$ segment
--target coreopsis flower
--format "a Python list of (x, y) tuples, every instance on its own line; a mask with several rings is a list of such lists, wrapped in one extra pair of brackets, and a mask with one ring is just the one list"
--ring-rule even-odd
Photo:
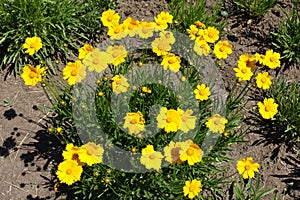
[(94, 70), (99, 73), (106, 69), (109, 62), (112, 58), (110, 57), (112, 56), (107, 53), (108, 52), (100, 51), (100, 49), (96, 48), (90, 53), (89, 53), (83, 61), (83, 64), (88, 67), (89, 72), (90, 71), (94, 71)]
[(159, 170), (161, 168), (161, 164), (162, 162), (163, 156), (160, 152), (154, 151), (154, 149), (153, 145), (147, 145), (145, 149), (144, 147), (142, 150), (142, 155), (140, 159), (141, 164), (143, 164), (147, 169), (151, 169), (152, 168), (156, 170)]
[(198, 20), (194, 22), (195, 25), (200, 28), (205, 29), (206, 29), (206, 25), (201, 22)]
[(194, 164), (202, 161), (203, 152), (199, 146), (192, 141), (191, 140), (187, 140), (186, 143), (189, 144), (189, 147), (184, 149), (181, 149), (180, 152), (180, 160), (184, 162), (185, 161), (189, 162), (188, 163), (188, 165), (194, 165)]
[(222, 117), (221, 115), (217, 114), (213, 114), (211, 117), (207, 118), (206, 127), (209, 128), (210, 131), (214, 133), (218, 133), (218, 132), (222, 134), (223, 132), (224, 134), (225, 129), (225, 125), (228, 121), (227, 119)]
[(265, 90), (265, 89), (269, 89), (272, 84), (271, 80), (272, 76), (270, 76), (268, 72), (264, 72), (262, 73), (258, 73), (258, 75), (256, 77), (256, 83), (258, 88), (261, 88)]
[(218, 59), (223, 59), (221, 58), (225, 59), (229, 56), (228, 55), (232, 53), (232, 45), (227, 41), (219, 41), (214, 47), (214, 53)]
[(190, 39), (193, 40), (195, 40), (198, 35), (198, 31), (199, 31), (198, 27), (195, 25), (190, 25), (189, 29), (186, 30), (188, 34)]
[(273, 98), (264, 98), (263, 102), (258, 102), (259, 112), (264, 119), (271, 119), (277, 114), (278, 110), (277, 111), (278, 105), (279, 104), (276, 104)]
[(192, 199), (197, 196), (198, 196), (202, 189), (201, 181), (199, 181), (195, 179), (191, 181), (185, 181), (185, 187), (184, 185), (183, 190), (184, 196), (186, 196), (190, 199)]
[(85, 164), (79, 160), (79, 156), (78, 151), (79, 151), (79, 147), (75, 146), (71, 143), (70, 143), (68, 144), (67, 144), (65, 149), (62, 154), (65, 161), (66, 160), (73, 160), (77, 162), (78, 164), (78, 165), (82, 166)]
[(176, 110), (172, 109), (168, 110), (166, 107), (162, 107), (160, 110), (160, 112), (156, 119), (158, 124), (157, 123), (158, 128), (164, 129), (167, 133), (171, 132), (175, 132), (179, 129), (181, 120), (180, 112)]
[(74, 85), (74, 84), (82, 81), (86, 76), (86, 69), (84, 65), (83, 66), (80, 60), (76, 60), (75, 62), (68, 62), (66, 66), (63, 70), (63, 78), (68, 81), (69, 86), (70, 85)]
[(40, 67), (42, 66), (38, 65), (35, 67), (29, 64), (24, 67), (23, 66), (23, 71), (21, 75), (21, 77), (24, 81), (25, 85), (34, 86), (38, 83), (42, 81), (44, 73), (45, 73), (46, 69), (45, 67)]
[(210, 95), (211, 94), (210, 91), (209, 87), (208, 87), (204, 84), (200, 84), (202, 85), (197, 85), (197, 88), (194, 90), (195, 98), (201, 101), (208, 100), (208, 98)]
[(251, 157), (247, 157), (249, 158), (244, 158), (240, 159), (237, 163), (237, 170), (239, 174), (241, 174), (244, 179), (253, 178), (254, 178), (255, 172), (259, 172), (258, 168), (260, 167), (259, 163), (253, 163), (253, 158)]
[(164, 12), (162, 12), (155, 17), (154, 18), (156, 25), (156, 30), (163, 30), (168, 28), (168, 23), (172, 23), (173, 17), (173, 16), (168, 13), (163, 11)]
[(184, 112), (183, 110), (179, 109), (178, 109), (181, 115), (181, 122), (179, 128), (181, 130), (185, 133), (186, 133), (190, 130), (193, 130), (195, 128), (196, 122), (196, 118), (197, 117), (193, 116), (192, 117), (193, 111), (189, 109)]
[(251, 78), (253, 74), (250, 67), (247, 67), (246, 63), (242, 62), (241, 62), (239, 63), (238, 64), (238, 68), (236, 68), (232, 69), (236, 72), (236, 77), (241, 79), (241, 81), (248, 80), (248, 82)]
[(143, 114), (139, 111), (135, 113), (127, 113), (125, 117), (124, 116), (125, 121), (123, 127), (124, 129), (128, 128), (128, 133), (131, 134), (139, 134), (140, 132), (145, 130), (144, 126), (145, 122), (144, 117), (143, 119)]
[(261, 65), (265, 65), (266, 63), (266, 59), (265, 61), (266, 56), (262, 54), (256, 53), (254, 54), (256, 55), (254, 55), (257, 62)]
[(138, 34), (138, 30), (140, 27), (140, 21), (138, 20), (136, 20), (130, 17), (129, 17), (123, 21), (124, 28), (126, 33), (131, 37), (136, 36), (134, 35)]
[(174, 72), (178, 72), (180, 68), (180, 65), (181, 61), (180, 57), (175, 55), (176, 54), (171, 53), (167, 53), (169, 54), (164, 55), (161, 64), (163, 66), (164, 70), (170, 69), (170, 70)]
[(158, 55), (158, 56), (162, 56), (168, 54), (168, 53), (171, 49), (171, 45), (170, 45), (171, 43), (163, 37), (158, 37), (160, 38), (156, 38), (151, 44), (152, 47), (152, 51)]
[(83, 171), (82, 166), (79, 166), (77, 162), (74, 160), (65, 160), (58, 165), (58, 169), (56, 173), (57, 176), (61, 183), (66, 183), (67, 185), (71, 185), (75, 182), (80, 180), (81, 174)]
[(216, 28), (212, 27), (208, 27), (208, 28), (204, 30), (204, 33), (203, 38), (206, 42), (211, 43), (212, 43), (216, 42), (219, 38), (219, 32)]
[(210, 46), (208, 44), (205, 40), (196, 40), (196, 41), (193, 48), (196, 53), (200, 56), (204, 55), (207, 56), (209, 54), (210, 50)]
[(171, 141), (168, 146), (167, 145), (164, 149), (165, 160), (170, 163), (173, 164), (179, 164), (183, 163), (180, 159), (180, 151), (183, 152), (189, 147), (189, 144), (185, 142), (179, 142), (173, 143), (175, 142)]
[(118, 13), (116, 13), (116, 11), (110, 9), (108, 10), (103, 12), (102, 15), (101, 19), (102, 23), (104, 26), (109, 27), (113, 25), (114, 24), (118, 24), (120, 19), (120, 17)]
[(251, 54), (244, 54), (240, 55), (238, 62), (239, 63), (245, 63), (247, 67), (251, 68), (251, 70), (253, 70), (257, 67), (255, 66), (256, 62), (256, 57), (254, 56), (249, 55)]
[(114, 93), (119, 94), (123, 92), (127, 92), (129, 85), (128, 81), (126, 80), (128, 79), (121, 75), (117, 75), (113, 77), (112, 80), (113, 81), (111, 87), (112, 85), (112, 89)]
[(160, 31), (159, 35), (161, 39), (162, 38), (165, 39), (168, 43), (173, 44), (174, 44), (176, 40), (172, 32), (168, 31)]
[(24, 52), (27, 53), (30, 55), (33, 55), (35, 53), (40, 49), (42, 48), (42, 42), (40, 37), (39, 37), (33, 36), (35, 37), (28, 37), (25, 39), (25, 43), (23, 44), (23, 48), (28, 49)]
[(125, 26), (122, 24), (114, 24), (108, 28), (108, 30), (107, 35), (110, 36), (110, 39), (115, 40), (119, 40), (127, 36), (127, 32), (125, 30)]
[(79, 51), (78, 59), (82, 59), (86, 58), (86, 56), (94, 50), (93, 46), (89, 45), (90, 44), (85, 44), (83, 47), (79, 48), (78, 52)]
[(143, 91), (141, 92), (148, 93), (150, 93), (148, 94), (152, 93), (151, 89), (150, 89), (145, 86), (143, 86), (141, 90)]
[(152, 24), (153, 23), (147, 22), (142, 22), (140, 23), (140, 27), (137, 31), (137, 35), (138, 33), (139, 37), (145, 39), (153, 36), (154, 32), (154, 28)]
[(265, 60), (265, 65), (272, 69), (276, 69), (274, 68), (280, 67), (280, 54), (276, 52), (273, 52), (273, 50), (268, 50), (266, 51)]
[(125, 62), (125, 57), (126, 59), (127, 53), (126, 48), (123, 46), (108, 46), (106, 51), (109, 55), (109, 56), (111, 59), (110, 63), (111, 63), (115, 66), (117, 66), (122, 63)]
[(85, 163), (89, 166), (93, 165), (94, 164), (100, 163), (102, 162), (103, 152), (104, 154), (104, 150), (98, 143), (98, 145), (92, 142), (88, 142), (88, 143), (79, 147), (78, 153), (79, 159), (80, 161)]

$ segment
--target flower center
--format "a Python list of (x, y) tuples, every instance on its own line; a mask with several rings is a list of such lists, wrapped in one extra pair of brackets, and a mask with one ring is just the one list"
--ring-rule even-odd
[(73, 153), (75, 154), (72, 154), (72, 160), (77, 160), (79, 157), (77, 153)]
[(69, 175), (73, 172), (72, 171), (71, 169), (67, 169), (66, 174)]
[(30, 78), (34, 78), (36, 75), (36, 73), (34, 72), (30, 72), (29, 76)]
[(92, 155), (92, 151), (88, 150), (87, 151), (87, 155)]
[(194, 154), (194, 150), (191, 148), (190, 147), (187, 151), (187, 155), (190, 156), (192, 156)]
[(29, 46), (31, 47), (29, 48), (35, 48), (35, 44), (33, 43), (32, 42)]
[(91, 62), (95, 65), (97, 65), (99, 62), (99, 60), (97, 59), (95, 59)]
[(268, 106), (265, 106), (265, 111), (267, 111), (267, 112), (271, 110), (270, 106), (266, 105)]
[(261, 81), (262, 83), (266, 83), (267, 82), (266, 78), (262, 78)]
[(112, 55), (115, 59), (116, 58), (119, 56), (119, 53), (117, 52), (113, 52)]
[(149, 30), (148, 28), (142, 28), (142, 32), (145, 34), (147, 34)]
[(173, 59), (169, 59), (168, 62), (170, 64), (174, 64), (175, 63)]
[(115, 34), (117, 34), (121, 32), (120, 28), (116, 28), (114, 31)]
[(196, 191), (197, 188), (195, 187), (197, 186), (191, 185), (189, 189), (190, 192), (192, 192)]
[(156, 155), (152, 154), (148, 157), (152, 160), (156, 157), (154, 156)]
[(171, 123), (172, 122), (172, 118), (168, 117), (167, 117), (166, 121), (167, 123)]
[(212, 38), (214, 35), (212, 32), (209, 32), (208, 35), (208, 37)]
[(77, 70), (73, 69), (75, 70), (72, 70), (71, 74), (72, 76), (76, 76), (77, 74)]
[(270, 60), (270, 62), (274, 62), (275, 60), (275, 58), (271, 57)]
[(219, 125), (221, 123), (220, 119), (216, 119), (214, 122), (215, 125)]
[(240, 71), (244, 74), (247, 73), (247, 69), (245, 68), (244, 68)]
[(200, 90), (199, 93), (202, 97), (203, 96), (205, 95), (205, 91), (204, 90)]
[(165, 37), (169, 39), (171, 36), (171, 34), (170, 33), (166, 33), (165, 36)]
[(224, 52), (225, 51), (225, 47), (223, 46), (220, 47), (220, 52)]
[(130, 124), (136, 124), (137, 122), (137, 120), (136, 119), (132, 119), (130, 122)]
[(249, 170), (251, 167), (248, 165), (246, 165), (245, 168), (247, 170)]
[(183, 116), (181, 120), (184, 122), (188, 121), (187, 120), (187, 117), (185, 116)]
[(113, 17), (112, 16), (108, 16), (107, 21), (111, 22), (113, 19)]
[(164, 45), (163, 44), (159, 44), (158, 47), (159, 50), (163, 50), (164, 49)]

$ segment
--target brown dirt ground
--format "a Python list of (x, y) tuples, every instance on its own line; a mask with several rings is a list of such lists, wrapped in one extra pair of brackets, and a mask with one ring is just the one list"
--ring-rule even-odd
[[(24, 86), (23, 81), (18, 77), (16, 78), (11, 76), (5, 77), (5, 72), (0, 72), (0, 102), (9, 99), (13, 99), (11, 106), (6, 106), (0, 105), (0, 199), (63, 199), (63, 197), (58, 197), (50, 180), (54, 178), (53, 174), (54, 166), (52, 162), (58, 153), (54, 150), (59, 144), (54, 137), (50, 136), (44, 131), (46, 127), (46, 115), (33, 109), (33, 105), (41, 105), (48, 104), (47, 100), (43, 93), (42, 88), (38, 87), (30, 87)], [(283, 193), (280, 199), (292, 200), (296, 199), (300, 199), (300, 166), (299, 155), (285, 145), (260, 143), (255, 142), (263, 139), (262, 135), (267, 133), (257, 134), (254, 130), (244, 138), (250, 142), (248, 143), (236, 145), (232, 145), (232, 151), (229, 155), (234, 159), (238, 159), (242, 157), (251, 156), (261, 164), (262, 185), (267, 188), (278, 188), (279, 193)], [(222, 39), (228, 39), (233, 46), (233, 54), (223, 64), (221, 69), (226, 85), (230, 85), (235, 78), (232, 68), (236, 65), (239, 55), (245, 53), (253, 53), (257, 52), (262, 53), (270, 47), (270, 38), (269, 31), (275, 27), (278, 21), (283, 15), (277, 5), (261, 19), (253, 20), (251, 24), (248, 20), (242, 13), (234, 13), (228, 20), (224, 31), (226, 36)], [(124, 0), (116, 7), (123, 19), (128, 16), (141, 20), (152, 20), (154, 15), (157, 15), (160, 11), (167, 10), (165, 1), (146, 0), (142, 1)], [(294, 66), (284, 70), (281, 67), (279, 76), (286, 76), (291, 81), (296, 81), (300, 74), (299, 70)], [(228, 164), (229, 172), (235, 172), (235, 162)], [(289, 1), (285, 1), (282, 5), (287, 8), (290, 8)], [(226, 8), (229, 9), (232, 5), (226, 2)], [(245, 108), (244, 112), (247, 113), (250, 106)], [(271, 195), (264, 199), (272, 199)], [(208, 1), (209, 4), (215, 1)], [(283, 192), (285, 187), (287, 192)], [(223, 199), (229, 199), (227, 196)]]

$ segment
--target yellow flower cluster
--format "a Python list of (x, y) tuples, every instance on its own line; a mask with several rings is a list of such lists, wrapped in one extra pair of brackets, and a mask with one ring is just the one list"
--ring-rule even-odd
[(205, 55), (203, 56), (207, 56), (210, 52), (211, 48), (210, 44), (212, 44), (216, 43), (213, 51), (215, 55), (218, 59), (225, 59), (229, 56), (228, 55), (232, 53), (232, 45), (227, 41), (218, 41), (219, 39), (219, 31), (214, 27), (206, 27), (206, 25), (199, 21), (196, 21), (194, 24), (190, 25), (189, 29), (186, 30), (188, 35), (190, 39), (195, 41), (194, 47), (193, 48), (196, 53), (200, 56)]
[(86, 163), (89, 167), (90, 166), (94, 164), (101, 163), (104, 150), (99, 144), (97, 146), (96, 144), (92, 142), (88, 142), (88, 143), (79, 147), (75, 146), (71, 143), (70, 143), (66, 145), (66, 149), (64, 150), (62, 156), (63, 154), (64, 161), (59, 164), (58, 167), (56, 174), (61, 183), (65, 183), (69, 185), (73, 184), (75, 182), (80, 180), (81, 174), (83, 171), (83, 167)]
[(178, 142), (174, 143), (172, 140), (169, 144), (169, 145), (164, 148), (164, 156), (161, 152), (155, 151), (153, 145), (147, 145), (145, 149), (144, 147), (142, 150), (142, 155), (140, 159), (140, 162), (148, 169), (153, 169), (158, 170), (161, 168), (161, 164), (164, 157), (166, 162), (167, 161), (171, 164), (181, 164), (187, 161), (188, 165), (192, 166), (193, 165), (202, 161), (203, 153), (202, 149), (196, 144), (191, 140), (187, 140), (183, 142)]

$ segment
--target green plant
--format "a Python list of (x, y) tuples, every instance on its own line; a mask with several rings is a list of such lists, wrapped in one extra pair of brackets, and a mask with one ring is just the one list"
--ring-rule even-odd
[(282, 9), (285, 15), (285, 19), (281, 20), (280, 20), (278, 28), (276, 32), (272, 32), (274, 39), (273, 45), (279, 49), (282, 53), (282, 58), (289, 62), (293, 62), (295, 63), (300, 62), (300, 48), (299, 50), (300, 42), (300, 19), (299, 0), (294, 0), (293, 3), (293, 7), (289, 14), (286, 10)]
[[(16, 74), (19, 73), (23, 66), (27, 64), (37, 64), (41, 62), (46, 64), (54, 71), (52, 60), (61, 60), (65, 61), (69, 54), (75, 53), (80, 45), (98, 37), (102, 29), (101, 23), (98, 22), (102, 12), (114, 5), (112, 0), (81, 1), (73, 0), (53, 0), (49, 1), (43, 0), (17, 0), (13, 1), (7, 0), (0, 1), (0, 15), (1, 19), (0, 26), (0, 43), (1, 53), (0, 57), (1, 62), (0, 69), (8, 67)], [(40, 51), (32, 56), (25, 55), (22, 45), (25, 43), (25, 38), (37, 36), (42, 39), (43, 47)]]
[(209, 10), (207, 6), (206, 5), (206, 1), (204, 0), (195, 0), (191, 1), (185, 0), (170, 0), (168, 4), (168, 9), (169, 7), (170, 12), (174, 17), (174, 18), (178, 23), (174, 25), (176, 29), (185, 32), (187, 28), (188, 29), (191, 24), (194, 24), (194, 22), (199, 20), (201, 22), (207, 25), (208, 26), (213, 26), (217, 28), (218, 30), (222, 31), (225, 25), (218, 16), (219, 13), (220, 15), (221, 9), (220, 11), (221, 6), (220, 2), (218, 1), (217, 0), (215, 5), (213, 5), (212, 10)]
[(269, 10), (275, 6), (277, 0), (232, 0), (236, 5), (244, 11), (249, 14), (250, 17), (256, 17), (261, 16), (268, 12)]
[[(235, 200), (257, 200), (264, 199), (265, 196), (275, 191), (275, 189), (269, 190), (271, 189), (267, 189), (261, 188), (260, 183), (261, 183), (260, 176), (258, 173), (256, 181), (254, 183), (253, 179), (245, 180), (243, 180), (240, 176), (240, 182), (238, 183), (234, 183), (234, 186)], [(276, 192), (274, 198), (275, 200), (276, 198)]]

